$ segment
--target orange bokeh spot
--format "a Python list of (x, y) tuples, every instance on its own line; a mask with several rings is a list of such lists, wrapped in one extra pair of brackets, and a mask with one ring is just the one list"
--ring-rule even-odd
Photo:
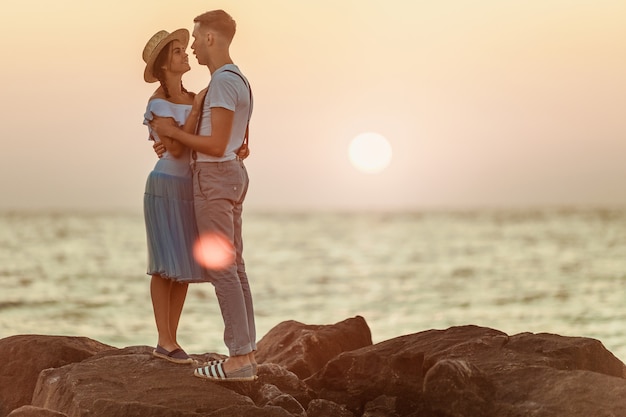
[(193, 251), (194, 257), (199, 264), (206, 268), (216, 270), (223, 269), (231, 265), (235, 260), (235, 251), (233, 246), (227, 238), (221, 234), (217, 233), (208, 233), (203, 235), (195, 242)]

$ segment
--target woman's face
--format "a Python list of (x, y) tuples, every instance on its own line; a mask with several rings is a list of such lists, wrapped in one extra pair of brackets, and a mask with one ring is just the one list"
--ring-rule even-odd
[(185, 47), (179, 40), (174, 40), (171, 45), (170, 54), (169, 71), (176, 73), (185, 73), (191, 69), (188, 60), (188, 55), (185, 51)]

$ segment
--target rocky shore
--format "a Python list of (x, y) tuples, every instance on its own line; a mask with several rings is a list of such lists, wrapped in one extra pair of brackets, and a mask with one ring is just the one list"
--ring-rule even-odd
[[(589, 338), (527, 333), (510, 336), (498, 330), (470, 325), (416, 333), (373, 344), (369, 327), (364, 318), (357, 316), (332, 325), (308, 325), (292, 321), (283, 322), (271, 330), (258, 344), (258, 380), (254, 382), (210, 382), (193, 376), (191, 365), (177, 365), (151, 356), (152, 346), (135, 346), (119, 349), (88, 338), (38, 335), (15, 335), (0, 340), (0, 417), (97, 417), (104, 416), (145, 417), (224, 417), (228, 416), (263, 417), (434, 417), (485, 416), (510, 417), (601, 416), (626, 417), (626, 366), (598, 341)], [(218, 358), (216, 353), (192, 355), (198, 362)]]

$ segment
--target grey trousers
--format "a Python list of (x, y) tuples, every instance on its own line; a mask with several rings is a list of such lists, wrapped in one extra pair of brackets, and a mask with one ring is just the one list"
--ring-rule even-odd
[(225, 162), (196, 162), (193, 170), (194, 202), (197, 223), (200, 236), (210, 233), (220, 234), (227, 238), (235, 252), (235, 262), (222, 269), (207, 269), (210, 282), (214, 285), (224, 322), (224, 341), (229, 351), (230, 356), (244, 355), (256, 350), (256, 332), (252, 296), (243, 260), (242, 221), (242, 206), (247, 192), (249, 180), (243, 161), (237, 159)]

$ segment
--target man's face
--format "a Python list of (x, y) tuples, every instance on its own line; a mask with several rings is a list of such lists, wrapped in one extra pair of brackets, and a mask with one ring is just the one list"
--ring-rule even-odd
[(204, 65), (208, 65), (208, 31), (201, 29), (200, 22), (196, 22), (192, 33), (193, 41), (191, 48), (199, 64)]

